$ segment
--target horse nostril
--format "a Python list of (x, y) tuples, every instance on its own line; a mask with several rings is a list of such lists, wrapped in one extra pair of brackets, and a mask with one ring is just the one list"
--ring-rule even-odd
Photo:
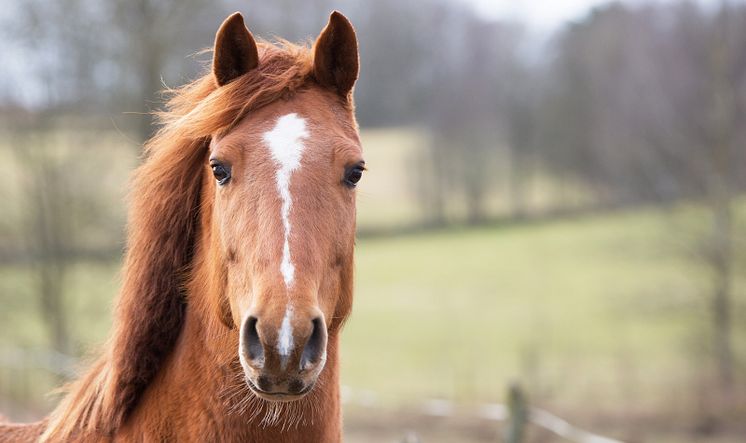
[(259, 376), (257, 379), (256, 384), (259, 389), (263, 391), (271, 391), (273, 385), (269, 378), (265, 376)]
[(312, 332), (303, 350), (300, 362), (300, 369), (305, 370), (310, 368), (320, 362), (325, 353), (327, 335), (325, 326), (321, 317), (317, 317), (312, 320)]
[(247, 354), (248, 360), (255, 365), (262, 365), (264, 361), (264, 350), (258, 334), (257, 327), (256, 328), (258, 320), (255, 316), (249, 316), (244, 323), (244, 326), (242, 331), (243, 345), (244, 350)]
[(295, 380), (290, 381), (288, 385), (288, 391), (292, 394), (297, 394), (301, 392), (302, 392), (305, 387), (304, 383), (300, 380), (295, 379)]

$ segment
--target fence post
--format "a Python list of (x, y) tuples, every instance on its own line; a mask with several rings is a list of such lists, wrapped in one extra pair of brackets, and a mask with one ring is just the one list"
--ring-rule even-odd
[(521, 443), (524, 441), (526, 425), (528, 420), (529, 410), (525, 394), (518, 383), (512, 383), (509, 388), (507, 402), (508, 411), (507, 424), (504, 433), (504, 439), (505, 443)]

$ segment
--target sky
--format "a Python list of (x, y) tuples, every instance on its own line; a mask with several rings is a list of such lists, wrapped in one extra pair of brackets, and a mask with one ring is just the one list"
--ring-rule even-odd
[(583, 15), (594, 6), (608, 2), (605, 0), (546, 0), (542, 1), (532, 0), (460, 0), (473, 6), (476, 11), (485, 16), (496, 19), (508, 19), (523, 22), (538, 30), (552, 30), (566, 21)]
[[(483, 17), (495, 20), (507, 20), (526, 24), (534, 32), (538, 42), (549, 36), (568, 21), (579, 19), (586, 15), (593, 7), (608, 3), (613, 0), (456, 0), (469, 5)], [(7, 94), (14, 96), (22, 102), (34, 102), (34, 93), (39, 94), (39, 89), (10, 87), (24, 82), (10, 81), (23, 79), (25, 75), (20, 50), (4, 39), (0, 39), (0, 49), (5, 57), (5, 64), (3, 69), (0, 73), (0, 100)], [(0, 20), (12, 16), (17, 11), (12, 2), (7, 8), (0, 8)], [(618, 0), (629, 5), (656, 2), (669, 2), (678, 0)], [(712, 5), (723, 0), (692, 0), (701, 4)], [(729, 0), (733, 1), (746, 1), (744, 0)]]
[[(526, 24), (533, 29), (540, 32), (552, 32), (569, 20), (573, 20), (581, 17), (588, 13), (593, 7), (611, 2), (609, 0), (459, 0), (470, 5), (479, 13), (492, 19), (518, 21)], [(622, 3), (633, 5), (643, 3), (651, 3), (651, 0), (621, 0)], [(718, 0), (697, 0), (698, 3), (709, 4)], [(672, 0), (656, 0), (660, 2), (667, 2)]]

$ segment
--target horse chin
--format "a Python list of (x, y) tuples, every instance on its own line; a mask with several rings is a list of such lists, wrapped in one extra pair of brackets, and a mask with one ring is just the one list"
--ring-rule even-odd
[(259, 389), (253, 381), (246, 375), (245, 380), (252, 393), (257, 397), (268, 402), (275, 402), (280, 403), (297, 401), (303, 398), (311, 392), (316, 385), (315, 381), (309, 384), (302, 390), (296, 393), (278, 392), (267, 392)]

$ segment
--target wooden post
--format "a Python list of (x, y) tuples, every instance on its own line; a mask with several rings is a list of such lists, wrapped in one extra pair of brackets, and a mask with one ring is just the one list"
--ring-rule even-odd
[(504, 439), (505, 443), (523, 443), (525, 436), (525, 430), (528, 419), (529, 411), (526, 396), (518, 383), (512, 383), (509, 388), (507, 401), (508, 411), (507, 424), (504, 433)]

